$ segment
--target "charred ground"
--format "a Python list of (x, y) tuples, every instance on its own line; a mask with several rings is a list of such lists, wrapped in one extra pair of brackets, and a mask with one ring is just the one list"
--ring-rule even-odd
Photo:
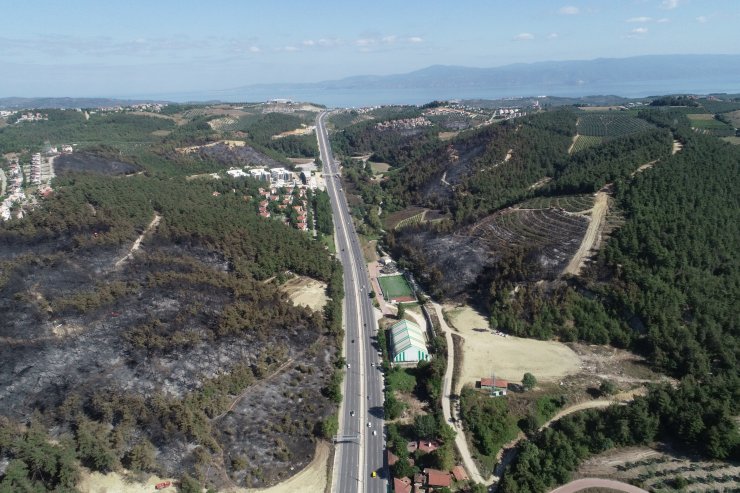
[[(46, 488), (74, 487), (75, 467), (68, 461), (62, 469), (42, 464), (29, 468), (24, 446), (40, 434), (48, 437), (42, 446), (56, 448), (44, 456), (49, 459), (71, 453), (85, 466), (103, 472), (114, 470), (153, 471), (172, 478), (188, 474), (219, 488), (234, 485), (254, 487), (271, 484), (310, 463), (323, 424), (335, 411), (339, 375), (335, 367), (337, 342), (341, 331), (341, 270), (320, 242), (281, 223), (260, 218), (248, 197), (257, 195), (258, 183), (244, 180), (189, 181), (184, 178), (192, 169), (222, 169), (235, 161), (219, 163), (211, 157), (175, 155), (166, 146), (153, 152), (136, 150), (112, 160), (107, 150), (63, 158), (53, 192), (23, 219), (4, 223), (0, 229), (0, 391), (0, 472), (9, 486), (20, 488), (42, 480)], [(270, 279), (289, 271), (327, 282), (330, 301), (321, 313), (293, 305)]]

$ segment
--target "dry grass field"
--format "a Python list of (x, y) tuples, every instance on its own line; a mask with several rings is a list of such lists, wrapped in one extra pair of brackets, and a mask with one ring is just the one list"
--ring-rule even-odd
[(463, 362), (456, 392), (466, 384), (474, 385), (476, 381), (495, 372), (497, 378), (502, 378), (518, 383), (526, 371), (532, 373), (541, 381), (556, 381), (568, 375), (578, 373), (580, 369), (581, 360), (575, 352), (564, 344), (552, 341), (543, 341), (507, 336), (495, 335), (488, 328), (488, 320), (469, 306), (446, 306), (444, 311), (447, 319), (464, 339), (463, 348)]

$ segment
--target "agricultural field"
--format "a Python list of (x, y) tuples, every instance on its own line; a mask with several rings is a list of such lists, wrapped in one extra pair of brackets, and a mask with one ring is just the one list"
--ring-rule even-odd
[(630, 115), (619, 112), (610, 112), (604, 113), (590, 112), (579, 116), (577, 126), (577, 131), (579, 135), (613, 138), (629, 135), (654, 128), (651, 124), (643, 120)]
[(729, 137), (724, 137), (721, 139), (729, 143), (735, 145), (740, 145), (740, 137), (736, 136), (727, 136)]
[(702, 107), (708, 112), (713, 114), (720, 113), (724, 113), (732, 111), (740, 110), (740, 101), (729, 101), (713, 100), (705, 99), (700, 101)]
[(489, 216), (457, 234), (481, 239), (494, 252), (505, 252), (521, 247), (531, 251), (536, 255), (542, 269), (551, 274), (561, 271), (578, 249), (589, 223), (586, 217), (575, 215), (556, 209), (506, 209)]
[(724, 462), (700, 461), (689, 457), (675, 455), (663, 450), (645, 447), (629, 447), (609, 451), (592, 457), (583, 463), (574, 476), (579, 477), (601, 477), (618, 480), (638, 485), (650, 491), (671, 490), (681, 490), (701, 492), (720, 491), (737, 491), (740, 486), (740, 465)]
[(576, 139), (570, 151), (571, 154), (575, 153), (584, 149), (598, 145), (604, 141), (604, 138), (599, 136), (581, 135), (577, 135)]
[(406, 280), (403, 275), (395, 275), (391, 276), (384, 276), (377, 278), (384, 296), (387, 301), (414, 301), (415, 297), (412, 289)]
[(691, 114), (687, 115), (690, 121), (693, 128), (714, 129), (723, 129), (728, 127), (728, 125), (714, 118), (714, 115), (706, 113), (704, 114)]
[(384, 223), (387, 230), (392, 230), (397, 229), (399, 224), (405, 220), (406, 220), (423, 213), (425, 210), (425, 208), (419, 207), (408, 207), (408, 208), (389, 214), (385, 219)]
[(395, 228), (395, 229), (399, 229), (424, 222), (425, 215), (427, 210), (421, 212), (412, 216), (399, 221)]
[(552, 208), (557, 209), (561, 209), (567, 212), (576, 213), (581, 213), (586, 212), (592, 208), (594, 203), (594, 196), (590, 194), (584, 194), (582, 195), (574, 195), (551, 197), (537, 197), (526, 201), (514, 206), (518, 209), (547, 209)]
[(734, 127), (739, 128), (740, 128), (740, 109), (729, 113), (727, 113), (723, 116), (727, 117)]

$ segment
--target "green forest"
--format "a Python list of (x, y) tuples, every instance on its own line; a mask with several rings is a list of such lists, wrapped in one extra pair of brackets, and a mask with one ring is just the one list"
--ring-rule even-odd
[[(467, 292), (469, 302), (487, 307), (492, 327), (518, 336), (615, 345), (644, 355), (654, 368), (680, 380), (680, 386), (658, 386), (629, 406), (578, 414), (525, 441), (517, 458), (504, 475), (504, 491), (545, 491), (566, 481), (584, 458), (609, 448), (665, 440), (678, 449), (716, 459), (740, 459), (740, 438), (735, 423), (740, 385), (738, 378), (740, 300), (740, 148), (694, 130), (686, 114), (703, 109), (671, 107), (685, 101), (668, 98), (636, 113), (602, 116), (592, 115), (579, 124), (586, 133), (609, 136), (593, 146), (568, 155), (580, 112), (562, 108), (463, 132), (444, 143), (430, 134), (411, 138), (374, 132), (371, 121), (350, 125), (332, 135), (338, 151), (347, 155), (371, 153), (393, 166), (381, 183), (365, 168), (350, 165), (344, 178), (361, 200), (355, 211), (368, 228), (384, 218), (370, 218), (368, 212), (383, 204), (383, 216), (413, 205), (451, 213), (446, 221), (414, 225), (415, 233), (447, 238), (482, 217), (531, 198), (544, 204), (570, 194), (591, 194), (609, 184), (616, 227), (589, 267), (579, 276), (544, 285), (532, 282), (538, 272), (532, 262), (537, 253), (524, 248), (496, 256)], [(490, 452), (509, 439), (515, 427), (504, 406), (481, 413), (472, 395), (466, 395), (466, 424), (479, 451)], [(424, 276), (427, 254), (399, 245), (399, 233), (388, 230), (384, 238), (402, 264), (412, 269), (422, 281), (440, 277)], [(731, 111), (735, 107), (723, 103), (712, 110)], [(438, 184), (443, 176), (454, 185), (446, 188)], [(683, 149), (672, 153), (674, 139)], [(434, 285), (426, 285), (427, 292), (436, 293)]]

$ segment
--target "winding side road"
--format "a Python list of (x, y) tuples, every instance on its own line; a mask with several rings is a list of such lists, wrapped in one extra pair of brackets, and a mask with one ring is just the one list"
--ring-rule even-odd
[(648, 493), (647, 491), (632, 485), (618, 481), (596, 478), (584, 478), (570, 482), (551, 491), (550, 493), (574, 493), (581, 490), (589, 488), (606, 488), (627, 493)]

